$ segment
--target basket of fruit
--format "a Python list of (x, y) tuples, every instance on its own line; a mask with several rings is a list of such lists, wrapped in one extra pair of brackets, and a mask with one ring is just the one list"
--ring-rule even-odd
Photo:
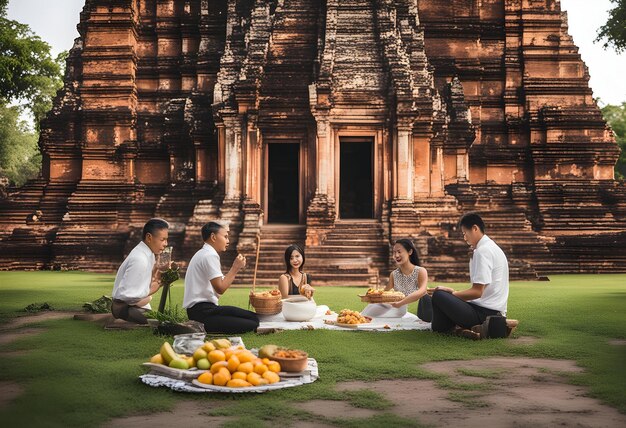
[(308, 355), (305, 351), (299, 350), (294, 350), (279, 348), (274, 353), (269, 356), (269, 359), (278, 362), (283, 371), (288, 372), (302, 372), (307, 368), (308, 362)]
[(257, 314), (269, 315), (276, 314), (282, 311), (281, 292), (277, 289), (273, 289), (268, 291), (257, 292), (253, 290), (250, 292), (249, 299), (250, 304), (255, 310)]
[(396, 302), (401, 300), (406, 296), (401, 292), (393, 290), (375, 289), (371, 288), (367, 290), (366, 295), (359, 295), (362, 301), (370, 303), (391, 303)]

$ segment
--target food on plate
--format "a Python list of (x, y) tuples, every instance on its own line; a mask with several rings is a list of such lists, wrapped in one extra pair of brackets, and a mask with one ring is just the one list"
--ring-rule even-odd
[(377, 289), (369, 288), (366, 293), (366, 296), (395, 296), (403, 298), (404, 294), (401, 292), (395, 290), (391, 290)]
[(370, 323), (371, 319), (363, 316), (360, 312), (347, 309), (343, 309), (339, 314), (337, 318), (337, 323), (344, 324), (350, 324), (354, 325), (359, 324)]
[(307, 356), (303, 351), (282, 349), (275, 345), (267, 345), (261, 348), (259, 357), (242, 346), (235, 347), (226, 339), (216, 339), (206, 342), (195, 350), (192, 355), (177, 354), (169, 342), (164, 342), (159, 353), (150, 358), (150, 363), (162, 365), (181, 370), (198, 369), (197, 381), (204, 384), (238, 388), (267, 385), (281, 381), (278, 373), (282, 370), (280, 363), (267, 358), (278, 350), (282, 350), (286, 355)]
[(274, 353), (272, 357), (285, 358), (291, 358), (295, 359), (297, 358), (301, 358), (308, 355), (306, 352), (299, 350), (280, 349)]
[(325, 315), (332, 315), (332, 311), (331, 310), (327, 310), (325, 313)]

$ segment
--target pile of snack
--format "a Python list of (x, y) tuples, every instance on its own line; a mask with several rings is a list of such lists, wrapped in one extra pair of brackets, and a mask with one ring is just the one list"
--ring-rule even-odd
[(236, 388), (265, 385), (279, 382), (280, 378), (278, 374), (281, 370), (281, 364), (266, 357), (264, 358), (258, 357), (243, 347), (233, 347), (230, 341), (226, 339), (216, 339), (206, 342), (195, 350), (192, 356), (177, 354), (169, 343), (165, 342), (161, 347), (160, 353), (151, 358), (150, 363), (163, 364), (176, 369), (186, 370), (195, 367), (203, 372), (196, 378), (200, 383)]
[(339, 314), (337, 318), (337, 323), (344, 324), (360, 324), (369, 323), (372, 319), (367, 318), (360, 314), (360, 312), (347, 309), (343, 309)]

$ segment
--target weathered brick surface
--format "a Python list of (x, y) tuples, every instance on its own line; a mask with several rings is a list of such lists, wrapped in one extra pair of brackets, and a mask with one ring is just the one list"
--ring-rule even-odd
[[(267, 246), (259, 261), (259, 283), (272, 284), (282, 268), (281, 240), (306, 243), (309, 267), (320, 284), (368, 284), (387, 275), (393, 265), (388, 250), (394, 239), (410, 235), (418, 246), (423, 263), (437, 279), (466, 279), (467, 248), (454, 224), (462, 213), (474, 209), (484, 214), (490, 233), (510, 255), (513, 277), (526, 278), (553, 272), (626, 272), (626, 188), (612, 178), (618, 147), (591, 94), (588, 71), (568, 33), (567, 20), (558, 0), (456, 0), (448, 3), (436, 0), (87, 0), (78, 27), (81, 36), (70, 53), (64, 85), (43, 125), (40, 143), (44, 156), (42, 178), (10, 191), (0, 206), (0, 256), (3, 268), (77, 268), (112, 271), (139, 238), (138, 228), (152, 215), (172, 221), (171, 239), (179, 256), (188, 259), (201, 244), (199, 232), (203, 222), (216, 219), (231, 221), (231, 248), (223, 260), (228, 263), (238, 250), (248, 254), (252, 263), (258, 235)], [(299, 143), (299, 227), (267, 226), (268, 144)], [(361, 139), (372, 143), (372, 220), (339, 219), (342, 200), (339, 183), (341, 142)], [(240, 280), (250, 282), (250, 269)]]

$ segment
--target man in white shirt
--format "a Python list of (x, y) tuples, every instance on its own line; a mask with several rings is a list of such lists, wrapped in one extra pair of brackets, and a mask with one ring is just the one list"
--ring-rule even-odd
[(151, 309), (150, 303), (152, 296), (161, 286), (160, 276), (157, 269), (156, 258), (167, 246), (169, 224), (165, 220), (154, 218), (146, 223), (143, 228), (142, 241), (131, 251), (118, 270), (115, 281), (112, 296), (113, 300), (112, 311), (113, 317), (140, 324), (146, 324), (147, 322), (144, 312)]
[(506, 316), (509, 288), (509, 270), (507, 258), (498, 245), (485, 234), (485, 224), (479, 215), (475, 213), (468, 213), (462, 217), (459, 223), (465, 240), (474, 250), (470, 263), (470, 280), (473, 287), (460, 291), (456, 291), (451, 288), (440, 286), (433, 289), (432, 302), (432, 331), (447, 333), (456, 331), (461, 327), (468, 337), (480, 338), (468, 330), (475, 326), (482, 324), (488, 316), (497, 315)]
[(216, 333), (241, 333), (251, 331), (255, 331), (259, 324), (259, 319), (255, 313), (241, 308), (230, 306), (220, 306), (218, 302), (220, 297), (231, 285), (238, 271), (246, 266), (246, 258), (240, 254), (236, 257), (230, 270), (224, 277), (222, 273), (219, 252), (226, 251), (229, 243), (228, 227), (215, 222), (209, 222), (202, 227), (201, 231), (204, 244), (202, 248), (195, 253), (188, 266), (185, 276), (185, 284), (183, 306), (187, 311), (189, 319), (203, 323), (207, 332)]

